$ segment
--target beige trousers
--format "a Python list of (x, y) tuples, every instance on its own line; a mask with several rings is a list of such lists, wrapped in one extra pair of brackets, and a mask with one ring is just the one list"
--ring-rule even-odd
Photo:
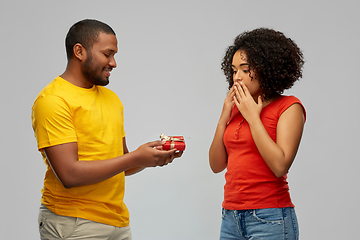
[(95, 222), (88, 220), (80, 218), (70, 217), (57, 215), (55, 214), (43, 205), (41, 205), (38, 219), (39, 229), (41, 240), (51, 240), (55, 239), (78, 240), (84, 239), (91, 240), (132, 240), (130, 226), (122, 228), (104, 224)]

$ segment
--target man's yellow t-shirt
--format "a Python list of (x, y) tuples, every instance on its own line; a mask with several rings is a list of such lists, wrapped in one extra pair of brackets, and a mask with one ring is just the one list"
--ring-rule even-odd
[(94, 184), (66, 189), (57, 178), (47, 160), (43, 150), (47, 147), (76, 141), (78, 145), (78, 161), (104, 160), (123, 155), (123, 145), (122, 140), (125, 135), (123, 123), (123, 105), (115, 93), (103, 86), (94, 86), (90, 89), (80, 88), (59, 77), (57, 77), (39, 93), (32, 108), (32, 123), (39, 150), (47, 167), (41, 201), (46, 207), (56, 214), (61, 215), (82, 218), (119, 227), (129, 226), (129, 211), (123, 202), (125, 183), (125, 177), (124, 172), (104, 181)]

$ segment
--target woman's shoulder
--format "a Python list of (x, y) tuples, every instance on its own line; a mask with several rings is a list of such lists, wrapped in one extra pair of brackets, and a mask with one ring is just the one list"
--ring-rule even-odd
[(304, 112), (305, 117), (306, 115), (305, 107), (300, 100), (300, 99), (292, 95), (286, 96), (288, 95), (282, 95), (276, 100), (277, 102), (277, 108), (279, 112), (279, 116), (280, 115), (291, 106), (294, 104), (299, 104), (302, 108)]
[(300, 99), (292, 95), (282, 95), (276, 100), (280, 100), (281, 103), (301, 103)]
[(271, 105), (276, 108), (283, 107), (288, 107), (292, 105), (292, 104), (299, 103), (301, 106), (302, 104), (302, 103), (299, 98), (296, 97), (292, 95), (289, 96), (285, 95), (280, 95), (280, 96), (270, 103), (269, 105)]

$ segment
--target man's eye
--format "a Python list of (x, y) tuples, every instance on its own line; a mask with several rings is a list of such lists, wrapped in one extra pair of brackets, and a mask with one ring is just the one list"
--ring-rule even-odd
[(104, 54), (107, 58), (111, 55), (105, 53)]

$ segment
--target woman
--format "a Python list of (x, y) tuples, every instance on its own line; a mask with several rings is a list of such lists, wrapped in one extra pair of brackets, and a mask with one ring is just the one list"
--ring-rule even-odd
[(268, 239), (298, 239), (298, 226), (293, 204), (290, 197), (287, 179), (287, 173), (295, 158), (300, 142), (306, 115), (304, 107), (296, 97), (282, 95), (283, 91), (292, 87), (295, 81), (302, 77), (303, 57), (302, 52), (295, 43), (280, 32), (270, 29), (261, 28), (245, 32), (236, 37), (233, 45), (228, 48), (222, 62), (222, 68), (229, 84), (229, 89), (209, 152), (209, 163), (213, 172), (218, 173), (227, 168), (225, 185), (220, 239)]

